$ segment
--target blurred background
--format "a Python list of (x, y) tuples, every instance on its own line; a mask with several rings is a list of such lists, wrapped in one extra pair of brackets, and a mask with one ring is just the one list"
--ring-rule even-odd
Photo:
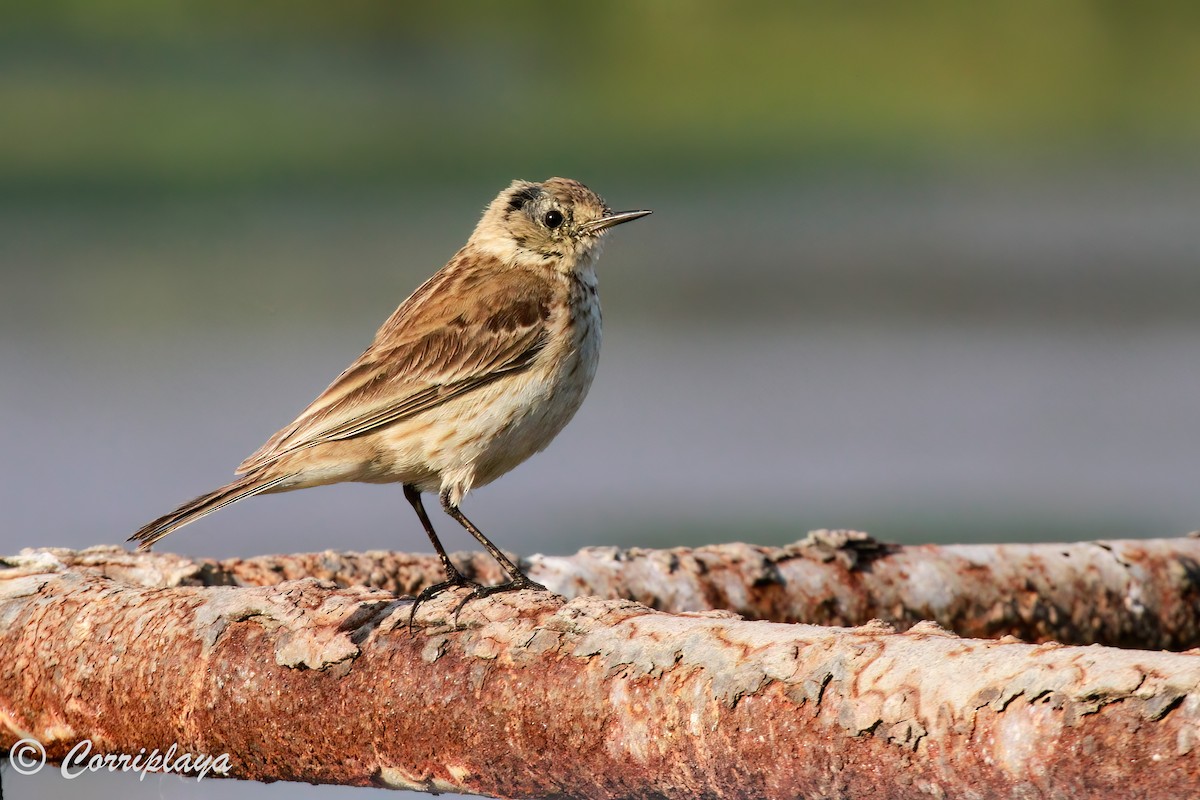
[[(229, 479), (234, 466), (307, 404), (360, 351), (393, 308), (464, 243), (485, 204), (514, 178), (578, 177), (618, 208), (654, 208), (655, 216), (614, 233), (600, 266), (606, 325), (601, 371), (584, 409), (547, 452), (470, 497), (464, 508), (505, 549), (567, 554), (584, 545), (668, 546), (730, 541), (785, 543), (816, 527), (856, 527), (893, 542), (1050, 540), (1179, 535), (1200, 526), (1200, 313), (1200, 5), (1099, 2), (760, 4), (670, 2), (450, 4), (8, 0), (0, 11), (0, 549), (118, 543), (144, 522)], [(173, 535), (160, 548), (217, 558), (280, 551), (429, 547), (398, 487), (345, 485), (250, 500)], [(218, 789), (175, 778), (21, 776), (5, 773), (9, 797), (202, 796)], [(219, 790), (254, 799), (295, 794), (296, 786), (221, 785)], [(472, 542), (438, 513), (450, 549)], [(366, 796), (366, 791), (320, 787), (310, 797)]]

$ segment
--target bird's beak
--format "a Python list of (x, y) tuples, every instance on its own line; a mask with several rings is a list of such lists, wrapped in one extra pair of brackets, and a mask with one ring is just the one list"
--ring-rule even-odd
[(584, 233), (595, 234), (617, 225), (644, 217), (653, 212), (649, 210), (634, 210), (629, 211), (613, 213), (592, 221), (583, 224), (581, 228)]

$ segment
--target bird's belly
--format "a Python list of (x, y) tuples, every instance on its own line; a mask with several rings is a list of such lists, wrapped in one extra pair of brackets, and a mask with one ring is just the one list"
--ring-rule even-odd
[(541, 450), (545, 449), (570, 421), (581, 405), (591, 383), (590, 374), (586, 380), (568, 381), (559, 380), (531, 381), (525, 386), (516, 388), (508, 398), (494, 401), (496, 413), (484, 413), (479, 428), (489, 428), (494, 432), (487, 446), (481, 449), (473, 466), (472, 485), (481, 486), (491, 482)]
[(576, 414), (594, 378), (598, 360), (599, 332), (579, 342), (565, 358), (543, 358), (524, 371), (497, 380), (418, 417), (383, 431), (377, 443), (377, 480), (397, 480), (417, 486), (422, 492), (449, 489), (455, 503), (473, 487), (488, 484), (547, 446)]

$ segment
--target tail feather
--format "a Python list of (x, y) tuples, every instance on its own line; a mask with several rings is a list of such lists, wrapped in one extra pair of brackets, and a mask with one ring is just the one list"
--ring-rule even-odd
[(214, 491), (196, 498), (173, 511), (147, 524), (130, 537), (128, 541), (139, 541), (138, 550), (142, 551), (149, 550), (153, 544), (177, 529), (239, 500), (262, 493), (274, 488), (293, 476), (285, 475), (266, 479), (261, 475), (250, 474), (234, 481)]

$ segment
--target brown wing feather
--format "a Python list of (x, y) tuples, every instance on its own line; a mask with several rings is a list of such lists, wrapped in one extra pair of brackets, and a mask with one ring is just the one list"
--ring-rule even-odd
[(250, 471), (291, 452), (325, 442), (355, 437), (419, 414), (510, 373), (527, 367), (544, 345), (554, 286), (530, 273), (505, 270), (498, 264), (482, 264), (461, 255), (409, 297), (379, 330), (372, 345), (336, 379), (294, 422), (277, 433), (238, 467), (238, 474)]

